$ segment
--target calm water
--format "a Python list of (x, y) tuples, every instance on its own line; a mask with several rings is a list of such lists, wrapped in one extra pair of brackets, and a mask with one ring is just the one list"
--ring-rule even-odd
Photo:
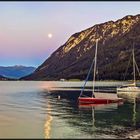
[[(139, 129), (140, 125), (140, 104), (129, 103), (127, 102), (119, 105), (117, 104), (112, 104), (104, 106), (89, 107), (87, 106), (78, 106), (76, 98), (77, 98), (80, 91), (79, 90), (83, 84), (83, 82), (36, 82), (28, 81), (30, 82), (20, 81), (4, 81), (0, 83), (0, 138), (93, 138), (123, 138), (130, 132), (134, 130)], [(122, 84), (121, 82), (97, 82), (96, 85), (97, 86), (96, 91), (105, 91), (104, 95), (108, 96), (107, 90), (110, 90), (109, 96), (116, 96), (115, 91), (115, 87)], [(92, 85), (92, 82), (89, 82), (87, 86), (88, 91)], [(58, 95), (62, 96), (58, 99)]]

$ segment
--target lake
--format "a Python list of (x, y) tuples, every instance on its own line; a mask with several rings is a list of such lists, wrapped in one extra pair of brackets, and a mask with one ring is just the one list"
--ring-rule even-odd
[[(79, 106), (77, 102), (77, 98), (84, 83), (85, 82), (70, 82), (40, 81), (0, 81), (0, 138), (63, 138), (87, 138), (91, 139), (98, 138), (123, 138), (133, 131), (135, 130), (139, 130), (140, 126), (140, 103), (126, 102), (119, 104), (115, 104), (96, 106)], [(98, 91), (104, 96), (116, 96), (116, 87), (127, 82), (115, 82), (103, 81), (101, 82), (96, 82), (96, 92)], [(86, 88), (87, 92), (91, 92), (92, 88), (92, 82), (88, 82)]]

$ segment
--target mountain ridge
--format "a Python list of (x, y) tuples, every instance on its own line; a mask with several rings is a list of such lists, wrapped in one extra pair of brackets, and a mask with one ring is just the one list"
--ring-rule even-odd
[[(122, 18), (115, 21), (109, 21), (99, 24), (95, 25), (72, 35), (66, 42), (50, 55), (50, 57), (45, 61), (36, 69), (34, 73), (20, 79), (29, 80), (58, 80), (62, 78), (67, 79), (76, 78), (81, 79), (85, 79), (87, 73), (93, 58), (94, 58), (95, 48), (95, 42), (97, 38), (99, 41), (97, 62), (99, 70), (99, 80), (111, 79), (114, 80), (121, 80), (122, 76), (125, 71), (125, 67), (132, 49), (132, 42), (134, 41), (136, 45), (135, 47), (136, 51), (136, 59), (140, 62), (138, 56), (140, 52), (139, 46), (140, 42), (140, 14), (135, 15), (137, 16), (128, 15)], [(128, 72), (132, 74), (132, 68), (130, 68)], [(129, 74), (127, 78), (131, 79), (131, 75)], [(90, 78), (94, 75), (91, 73)]]
[(7, 78), (1, 75), (0, 76), (0, 80), (7, 80)]
[(12, 66), (0, 66), (0, 75), (11, 79), (11, 78), (14, 79), (18, 79), (29, 74), (33, 72), (36, 68), (31, 66), (16, 65)]

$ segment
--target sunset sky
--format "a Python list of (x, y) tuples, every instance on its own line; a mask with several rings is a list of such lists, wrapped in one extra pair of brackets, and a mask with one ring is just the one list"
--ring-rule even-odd
[(114, 2), (73, 2), (51, 2), (47, 1), (37, 2), (19, 2), (0, 2), (0, 66), (22, 65), (29, 66), (38, 66), (42, 64), (51, 54), (54, 51), (66, 42), (71, 35), (75, 33), (95, 25), (101, 23), (111, 20), (117, 20), (127, 15), (135, 15), (140, 14), (140, 2), (120, 2), (122, 1)]

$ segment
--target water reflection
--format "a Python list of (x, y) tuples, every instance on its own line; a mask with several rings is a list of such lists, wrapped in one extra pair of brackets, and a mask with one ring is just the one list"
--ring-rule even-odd
[(53, 118), (51, 115), (51, 106), (49, 102), (48, 103), (47, 108), (47, 112), (46, 121), (44, 127), (45, 133), (45, 137), (46, 139), (50, 139), (51, 131), (51, 126)]
[[(126, 102), (132, 103), (136, 102), (140, 102), (140, 92), (119, 92), (117, 93), (118, 97), (123, 98), (127, 101)], [(135, 99), (135, 100), (134, 101), (134, 99)]]
[(118, 95), (119, 97), (124, 98), (126, 102), (131, 103), (133, 107), (133, 114), (132, 118), (133, 126), (138, 126), (136, 125), (137, 121), (136, 123), (137, 119), (137, 115), (136, 117), (137, 113), (137, 107), (140, 102), (140, 92), (119, 92)]
[(134, 98), (133, 111), (133, 116), (132, 121), (133, 119), (133, 125), (136, 126), (136, 98)]
[[(0, 100), (0, 138), (58, 138), (56, 139), (63, 138), (80, 138), (90, 139), (99, 138), (124, 138), (124, 135), (127, 135), (130, 131), (135, 130), (140, 128), (140, 105), (137, 98), (131, 102), (126, 102), (121, 105), (110, 104), (109, 106), (103, 106), (79, 107), (77, 101), (80, 91), (75, 90), (67, 91), (51, 91), (52, 83), (48, 82), (48, 85), (46, 91), (44, 91), (47, 82), (2, 82), (0, 85), (1, 89)], [(105, 93), (106, 97), (111, 96), (110, 92), (109, 94)], [(58, 99), (58, 94), (62, 98)], [(60, 82), (55, 84), (60, 84), (63, 86)], [(96, 96), (101, 96), (101, 93)], [(63, 82), (63, 83), (65, 87), (65, 82)], [(108, 84), (106, 81), (106, 85)], [(42, 87), (42, 83), (44, 84)]]
[[(140, 111), (137, 112), (136, 107), (140, 105), (133, 101), (134, 104), (126, 102), (124, 103), (118, 103), (120, 104), (115, 103), (106, 105), (89, 105), (91, 106), (84, 105), (80, 105), (79, 107), (76, 101), (76, 98), (69, 98), (69, 96), (62, 96), (61, 95), (61, 92), (54, 91), (57, 93), (53, 94), (50, 94), (51, 98), (49, 98), (52, 110), (51, 111), (51, 116), (56, 118), (55, 119), (55, 120), (59, 120), (64, 125), (60, 126), (62, 125), (59, 126), (61, 130), (59, 130), (59, 134), (56, 132), (56, 128), (52, 128), (52, 133), (53, 133), (51, 138), (102, 138), (123, 138), (128, 133), (133, 130), (134, 130), (139, 127), (140, 118), (139, 119), (137, 115), (138, 113), (140, 117)], [(72, 128), (74, 132), (73, 133), (74, 136), (70, 137), (69, 137), (69, 133), (71, 132), (66, 131), (65, 128)], [(70, 91), (70, 94), (72, 94), (76, 96), (75, 92)], [(60, 95), (61, 96), (60, 100), (57, 99), (58, 95)], [(64, 134), (61, 137), (60, 134)]]
[[(119, 108), (117, 107), (123, 104), (123, 102), (120, 103), (116, 103), (108, 104), (79, 104), (79, 110), (84, 111), (85, 111), (90, 110), (91, 112), (92, 121), (93, 123), (92, 122), (94, 130), (96, 128), (95, 123), (96, 119), (95, 121), (96, 115), (95, 117), (96, 111), (102, 111), (100, 112), (104, 111), (103, 112), (107, 111), (111, 111), (116, 110)], [(82, 112), (84, 113), (86, 112)], [(98, 118), (97, 119), (98, 121)]]

